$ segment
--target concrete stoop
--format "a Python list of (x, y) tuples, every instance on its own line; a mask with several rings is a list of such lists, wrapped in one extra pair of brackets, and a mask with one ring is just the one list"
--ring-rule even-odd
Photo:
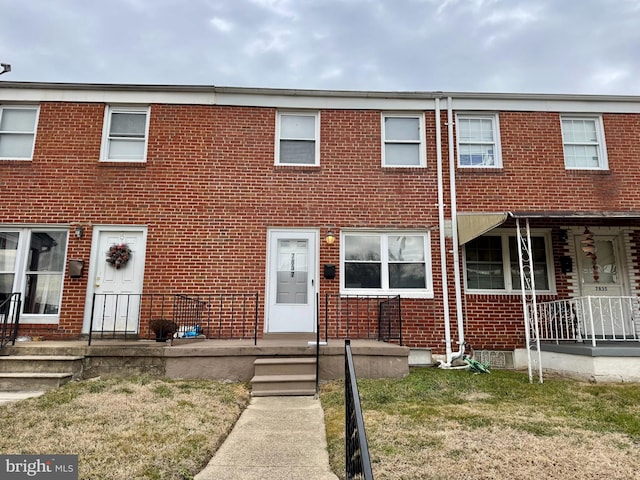
[(306, 396), (315, 394), (316, 368), (316, 357), (272, 357), (270, 358), (259, 358), (254, 361), (255, 374), (251, 380), (252, 390), (251, 396), (255, 397), (276, 396)]
[(0, 391), (10, 392), (25, 391), (39, 391), (55, 389), (74, 379), (78, 379), (82, 377), (84, 355), (47, 355), (27, 354), (25, 355), (18, 355), (0, 356)]

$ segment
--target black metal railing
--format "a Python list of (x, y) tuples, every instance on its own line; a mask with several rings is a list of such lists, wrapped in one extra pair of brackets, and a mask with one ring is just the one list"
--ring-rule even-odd
[(379, 296), (326, 294), (324, 305), (324, 324), (323, 328), (325, 339), (364, 339), (379, 340), (387, 342), (398, 341), (402, 346), (402, 327), (400, 301), (400, 296), (393, 296), (389, 295)]
[(316, 307), (315, 311), (316, 329), (316, 349), (315, 356), (316, 354), (315, 373), (315, 399), (319, 398), (319, 376), (320, 348), (320, 319), (319, 310), (320, 298), (319, 293), (316, 293)]
[(401, 306), (400, 295), (379, 303), (379, 314), (378, 318), (379, 322), (378, 331), (379, 339), (385, 342), (398, 341), (400, 346), (402, 343), (402, 331)]
[(176, 323), (178, 337), (203, 334), (209, 339), (251, 339), (257, 344), (258, 326), (259, 294), (229, 294), (190, 295), (178, 294), (94, 294), (89, 333), (89, 346), (94, 338), (107, 339), (150, 338), (154, 336), (148, 328), (149, 322), (154, 319), (169, 319)]
[(21, 293), (17, 292), (2, 296), (6, 297), (0, 302), (0, 350), (9, 343), (15, 344), (18, 331), (21, 306)]
[(352, 354), (350, 342), (348, 338), (345, 342), (345, 446), (346, 456), (345, 463), (347, 480), (356, 479), (373, 480), (371, 465), (365, 429)]

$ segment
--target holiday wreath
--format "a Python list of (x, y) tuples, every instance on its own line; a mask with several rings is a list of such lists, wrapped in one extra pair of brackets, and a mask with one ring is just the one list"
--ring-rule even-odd
[(129, 260), (131, 256), (131, 249), (124, 243), (112, 245), (107, 253), (106, 261), (117, 269), (118, 269), (126, 265)]

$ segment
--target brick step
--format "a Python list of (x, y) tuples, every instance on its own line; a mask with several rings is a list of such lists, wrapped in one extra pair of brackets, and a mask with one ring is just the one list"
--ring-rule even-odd
[(82, 371), (84, 356), (58, 355), (12, 355), (0, 357), (0, 373), (67, 373), (71, 372), (76, 376), (80, 376)]
[(302, 395), (315, 395), (315, 375), (304, 374), (306, 375), (268, 375), (254, 376), (251, 381), (252, 387), (252, 396), (272, 396), (293, 395), (297, 396)]
[(21, 373), (0, 373), (0, 391), (16, 392), (17, 391), (36, 391), (51, 390), (61, 386), (73, 379), (73, 373), (33, 373), (23, 372)]
[(284, 375), (301, 375), (308, 374), (315, 375), (316, 361), (314, 357), (295, 357), (279, 358), (264, 358), (256, 359), (254, 363), (255, 371), (255, 376)]

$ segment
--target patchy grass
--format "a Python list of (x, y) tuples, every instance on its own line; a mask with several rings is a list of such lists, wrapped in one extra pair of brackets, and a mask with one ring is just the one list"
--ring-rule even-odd
[(176, 381), (143, 376), (129, 379), (108, 379), (71, 383), (36, 398), (1, 406), (2, 430), (0, 437), (0, 451), (4, 454), (79, 454), (79, 478), (92, 480), (147, 479), (190, 479), (203, 468), (226, 437), (250, 399), (246, 385), (199, 380)]
[[(549, 478), (628, 479), (637, 476), (640, 454), (640, 385), (626, 384), (595, 385), (561, 379), (546, 379), (544, 384), (530, 384), (525, 374), (509, 371), (496, 371), (489, 375), (474, 375), (469, 372), (422, 368), (414, 370), (404, 379), (358, 381), (375, 479), (435, 480), (461, 478), (486, 479), (505, 479), (535, 477)], [(332, 469), (344, 477), (344, 406), (342, 381), (323, 385), (321, 397), (326, 416), (327, 438)]]

